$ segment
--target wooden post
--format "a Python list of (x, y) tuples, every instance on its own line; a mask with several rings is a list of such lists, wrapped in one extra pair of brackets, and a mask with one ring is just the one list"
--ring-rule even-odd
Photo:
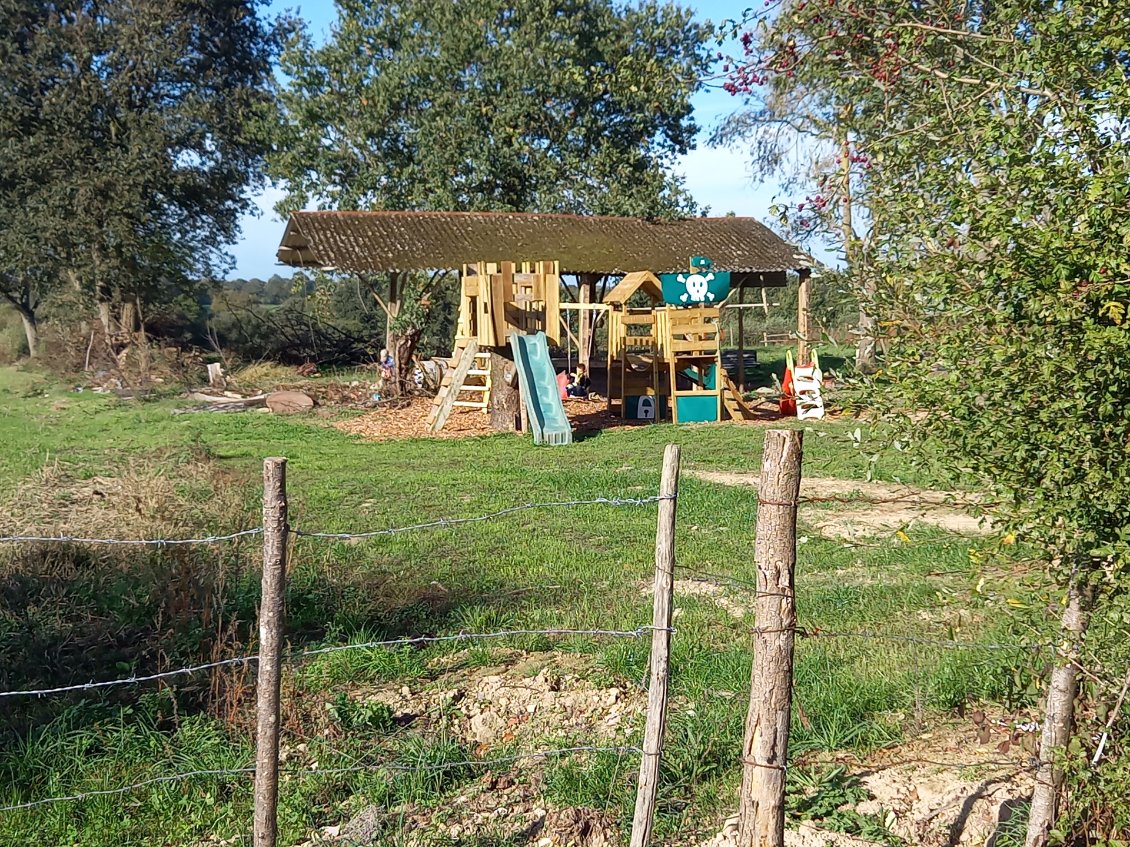
[(740, 391), (744, 393), (746, 381), (745, 370), (745, 348), (744, 319), (745, 309), (740, 307), (744, 305), (746, 288), (744, 284), (739, 286), (738, 292), (737, 339), (738, 346), (737, 351), (737, 364), (738, 376), (737, 383)]
[(659, 770), (666, 722), (669, 654), (671, 631), (674, 569), (675, 565), (675, 526), (680, 458), (680, 446), (672, 444), (665, 448), (660, 489), (658, 520), (655, 553), (655, 572), (651, 655), (650, 659), (651, 671), (642, 757), (630, 843), (630, 847), (646, 847), (651, 837), (657, 793)]
[(286, 458), (268, 458), (264, 460), (262, 593), (259, 616), (259, 658), (257, 688), (257, 732), (254, 823), (254, 847), (277, 847), (278, 763), (280, 720), (280, 661), (285, 615), (284, 601), (288, 526), (286, 490)]
[[(590, 372), (591, 322), (592, 313), (587, 308), (582, 308), (579, 312), (578, 355), (578, 363), (585, 366), (586, 373)], [(587, 306), (590, 302), (590, 290), (586, 275), (580, 275), (579, 280), (578, 300), (582, 306)]]
[(805, 366), (809, 364), (810, 326), (810, 271), (802, 268), (798, 273), (799, 277), (797, 317), (797, 333), (798, 337), (797, 350), (797, 366)]
[(756, 622), (750, 700), (743, 745), (743, 776), (740, 803), (738, 847), (784, 847), (785, 789), (793, 675), (793, 658), (796, 618), (794, 580), (796, 553), (796, 517), (801, 475), (802, 432), (797, 430), (770, 430), (766, 433), (760, 481), (755, 550), (757, 577)]

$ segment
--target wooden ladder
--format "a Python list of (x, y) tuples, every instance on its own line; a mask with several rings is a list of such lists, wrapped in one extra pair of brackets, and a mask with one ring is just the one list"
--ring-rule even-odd
[(489, 408), (489, 399), (491, 387), (490, 367), (491, 353), (479, 352), (474, 355), (472, 367), (468, 371), (464, 382), (459, 388), (457, 393), (467, 392), (475, 399), (456, 399), (452, 406), (480, 409), (486, 413)]
[[(453, 409), (458, 403), (458, 397), (471, 370), (479, 371), (483, 369), (473, 367), (478, 357), (478, 342), (474, 339), (465, 339), (457, 342), (453, 355), (454, 365), (445, 372), (427, 419), (427, 427), (432, 432), (440, 432), (446, 423)], [(489, 373), (486, 390), (480, 389), (484, 402), (489, 394)]]
[(722, 397), (723, 405), (732, 420), (752, 420), (756, 418), (752, 408), (745, 402), (738, 387), (724, 370), (719, 367), (719, 372), (722, 376)]

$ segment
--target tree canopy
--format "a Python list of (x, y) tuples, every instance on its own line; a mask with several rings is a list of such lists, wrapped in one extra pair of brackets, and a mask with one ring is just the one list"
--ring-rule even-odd
[(1003, 503), (997, 518), (1037, 549), (1068, 596), (1064, 627), (1072, 637), (1050, 687), (1029, 845), (1047, 843), (1059, 774), (1052, 764), (1062, 757), (1075, 685), (1075, 657), (1092, 598), (1125, 587), (1130, 555), (1130, 470), (1125, 460), (1130, 430), (1130, 24), (1119, 4), (1033, 0), (883, 2), (790, 0), (749, 29), (729, 79), (733, 91), (753, 99), (753, 117), (794, 119), (842, 135), (842, 150), (814, 172), (814, 196), (789, 208), (789, 217), (810, 227), (835, 226), (849, 197), (865, 209), (869, 229), (857, 238), (852, 268), (887, 339), (873, 398), (883, 408), (930, 412), (903, 419), (903, 437), (936, 445), (952, 468), (975, 475)]
[(261, 184), (260, 169), (269, 138), (261, 129), (274, 108), (272, 61), (281, 42), (283, 24), (267, 24), (256, 14), (260, 0), (130, 0), (126, 2), (14, 0), (0, 8), (0, 138), (6, 165), (0, 173), (0, 275), (7, 298), (28, 307), (31, 299), (22, 296), (31, 282), (64, 278), (102, 303), (134, 301), (173, 281), (213, 273), (227, 263), (222, 248), (238, 235), (238, 218), (252, 206), (247, 190)]
[(285, 181), (288, 194), (282, 208), (291, 209), (311, 203), (327, 208), (511, 210), (663, 216), (695, 211), (693, 203), (669, 170), (675, 156), (691, 147), (696, 132), (690, 99), (710, 61), (705, 46), (710, 30), (693, 21), (689, 11), (668, 3), (616, 4), (609, 0), (570, 0), (564, 4), (533, 0), (507, 4), (496, 0), (413, 0), (393, 6), (353, 0), (337, 0), (338, 19), (326, 44), (315, 48), (308, 34), (297, 35), (282, 56), (282, 69), (291, 80), (281, 97), (285, 115), (278, 152), (271, 159), (272, 176)]

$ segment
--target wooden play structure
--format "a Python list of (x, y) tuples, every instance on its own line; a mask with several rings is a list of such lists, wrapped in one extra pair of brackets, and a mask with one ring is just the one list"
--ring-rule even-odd
[[(388, 297), (382, 304), (392, 316), (400, 309), (405, 288), (395, 282), (406, 274), (461, 269), (459, 315), (453, 354), (428, 419), (431, 431), (440, 431), (455, 408), (484, 409), (497, 429), (513, 429), (516, 418), (547, 443), (567, 443), (568, 422), (561, 405), (554, 371), (572, 365), (571, 349), (577, 348), (577, 361), (595, 370), (597, 332), (606, 333), (609, 408), (625, 418), (684, 422), (752, 418), (752, 411), (741, 399), (745, 373), (744, 309), (769, 307), (764, 290), (783, 287), (791, 273), (799, 277), (796, 341), (798, 363), (806, 363), (812, 333), (808, 314), (809, 272), (814, 260), (752, 218), (732, 217), (655, 220), (641, 218), (510, 212), (399, 211), (300, 211), (291, 214), (276, 255), (283, 264), (344, 274), (389, 275)], [(737, 334), (726, 345), (737, 349), (735, 380), (722, 367), (719, 318), (729, 308), (736, 312)], [(761, 288), (761, 304), (744, 302), (749, 288)], [(602, 297), (596, 287), (609, 279), (621, 280)], [(676, 277), (683, 288), (670, 292), (667, 285)], [(563, 287), (563, 273), (576, 282)]]
[(702, 304), (679, 306), (665, 304), (661, 281), (650, 271), (628, 273), (603, 299), (610, 308), (608, 352), (608, 410), (618, 412), (622, 418), (661, 420), (669, 416), (674, 423), (754, 418), (754, 414), (721, 364), (719, 320), (722, 306)]
[(435, 433), (441, 430), (455, 407), (488, 409), (491, 389), (490, 350), (508, 346), (512, 332), (528, 334), (544, 332), (550, 344), (560, 343), (560, 270), (556, 261), (518, 262), (480, 262), (463, 265), (460, 280), (460, 305), (451, 367), (445, 373), (427, 420), (429, 428)]

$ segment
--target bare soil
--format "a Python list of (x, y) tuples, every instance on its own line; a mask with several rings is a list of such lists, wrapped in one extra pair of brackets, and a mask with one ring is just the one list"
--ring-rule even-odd
[(398, 724), (423, 721), (429, 730), (442, 731), (489, 757), (489, 748), (523, 739), (539, 739), (543, 748), (547, 739), (587, 738), (586, 743), (622, 745), (625, 736), (642, 721), (647, 695), (641, 690), (598, 686), (591, 681), (592, 674), (583, 658), (554, 653), (532, 654), (510, 651), (500, 654), (498, 664), (469, 671), (456, 669), (440, 675), (435, 681), (415, 690), (406, 685), (392, 685), (352, 694), (356, 699), (380, 702), (390, 707)]
[[(991, 531), (991, 523), (965, 510), (976, 507), (976, 498), (966, 493), (929, 490), (902, 485), (821, 477), (808, 477), (802, 480), (801, 499), (817, 502), (801, 506), (800, 515), (804, 522), (815, 527), (828, 537), (852, 540), (887, 534), (918, 524), (931, 526), (964, 535), (984, 534)], [(692, 476), (716, 484), (757, 488), (760, 474), (713, 471), (689, 471)]]
[[(375, 409), (360, 416), (333, 423), (336, 428), (371, 441), (383, 441), (416, 438), (458, 438), (498, 434), (490, 425), (488, 414), (476, 409), (456, 409), (440, 432), (432, 433), (425, 423), (433, 401), (429, 398), (419, 397)], [(581, 432), (642, 425), (647, 423), (627, 421), (608, 413), (606, 401), (593, 399), (570, 399), (563, 404), (575, 431)]]
[[(1032, 793), (1033, 777), (1027, 766), (1036, 738), (1036, 731), (1017, 732), (1003, 720), (991, 721), (992, 729), (984, 743), (979, 741), (977, 727), (970, 721), (954, 721), (894, 748), (883, 750), (862, 759), (846, 756), (833, 759), (858, 777), (872, 797), (853, 806), (855, 812), (878, 817), (894, 835), (921, 847), (957, 847), (961, 845), (983, 845)], [(871, 842), (804, 824), (785, 833), (787, 847), (857, 847)], [(738, 822), (736, 816), (726, 820), (717, 834), (698, 847), (736, 847)]]

